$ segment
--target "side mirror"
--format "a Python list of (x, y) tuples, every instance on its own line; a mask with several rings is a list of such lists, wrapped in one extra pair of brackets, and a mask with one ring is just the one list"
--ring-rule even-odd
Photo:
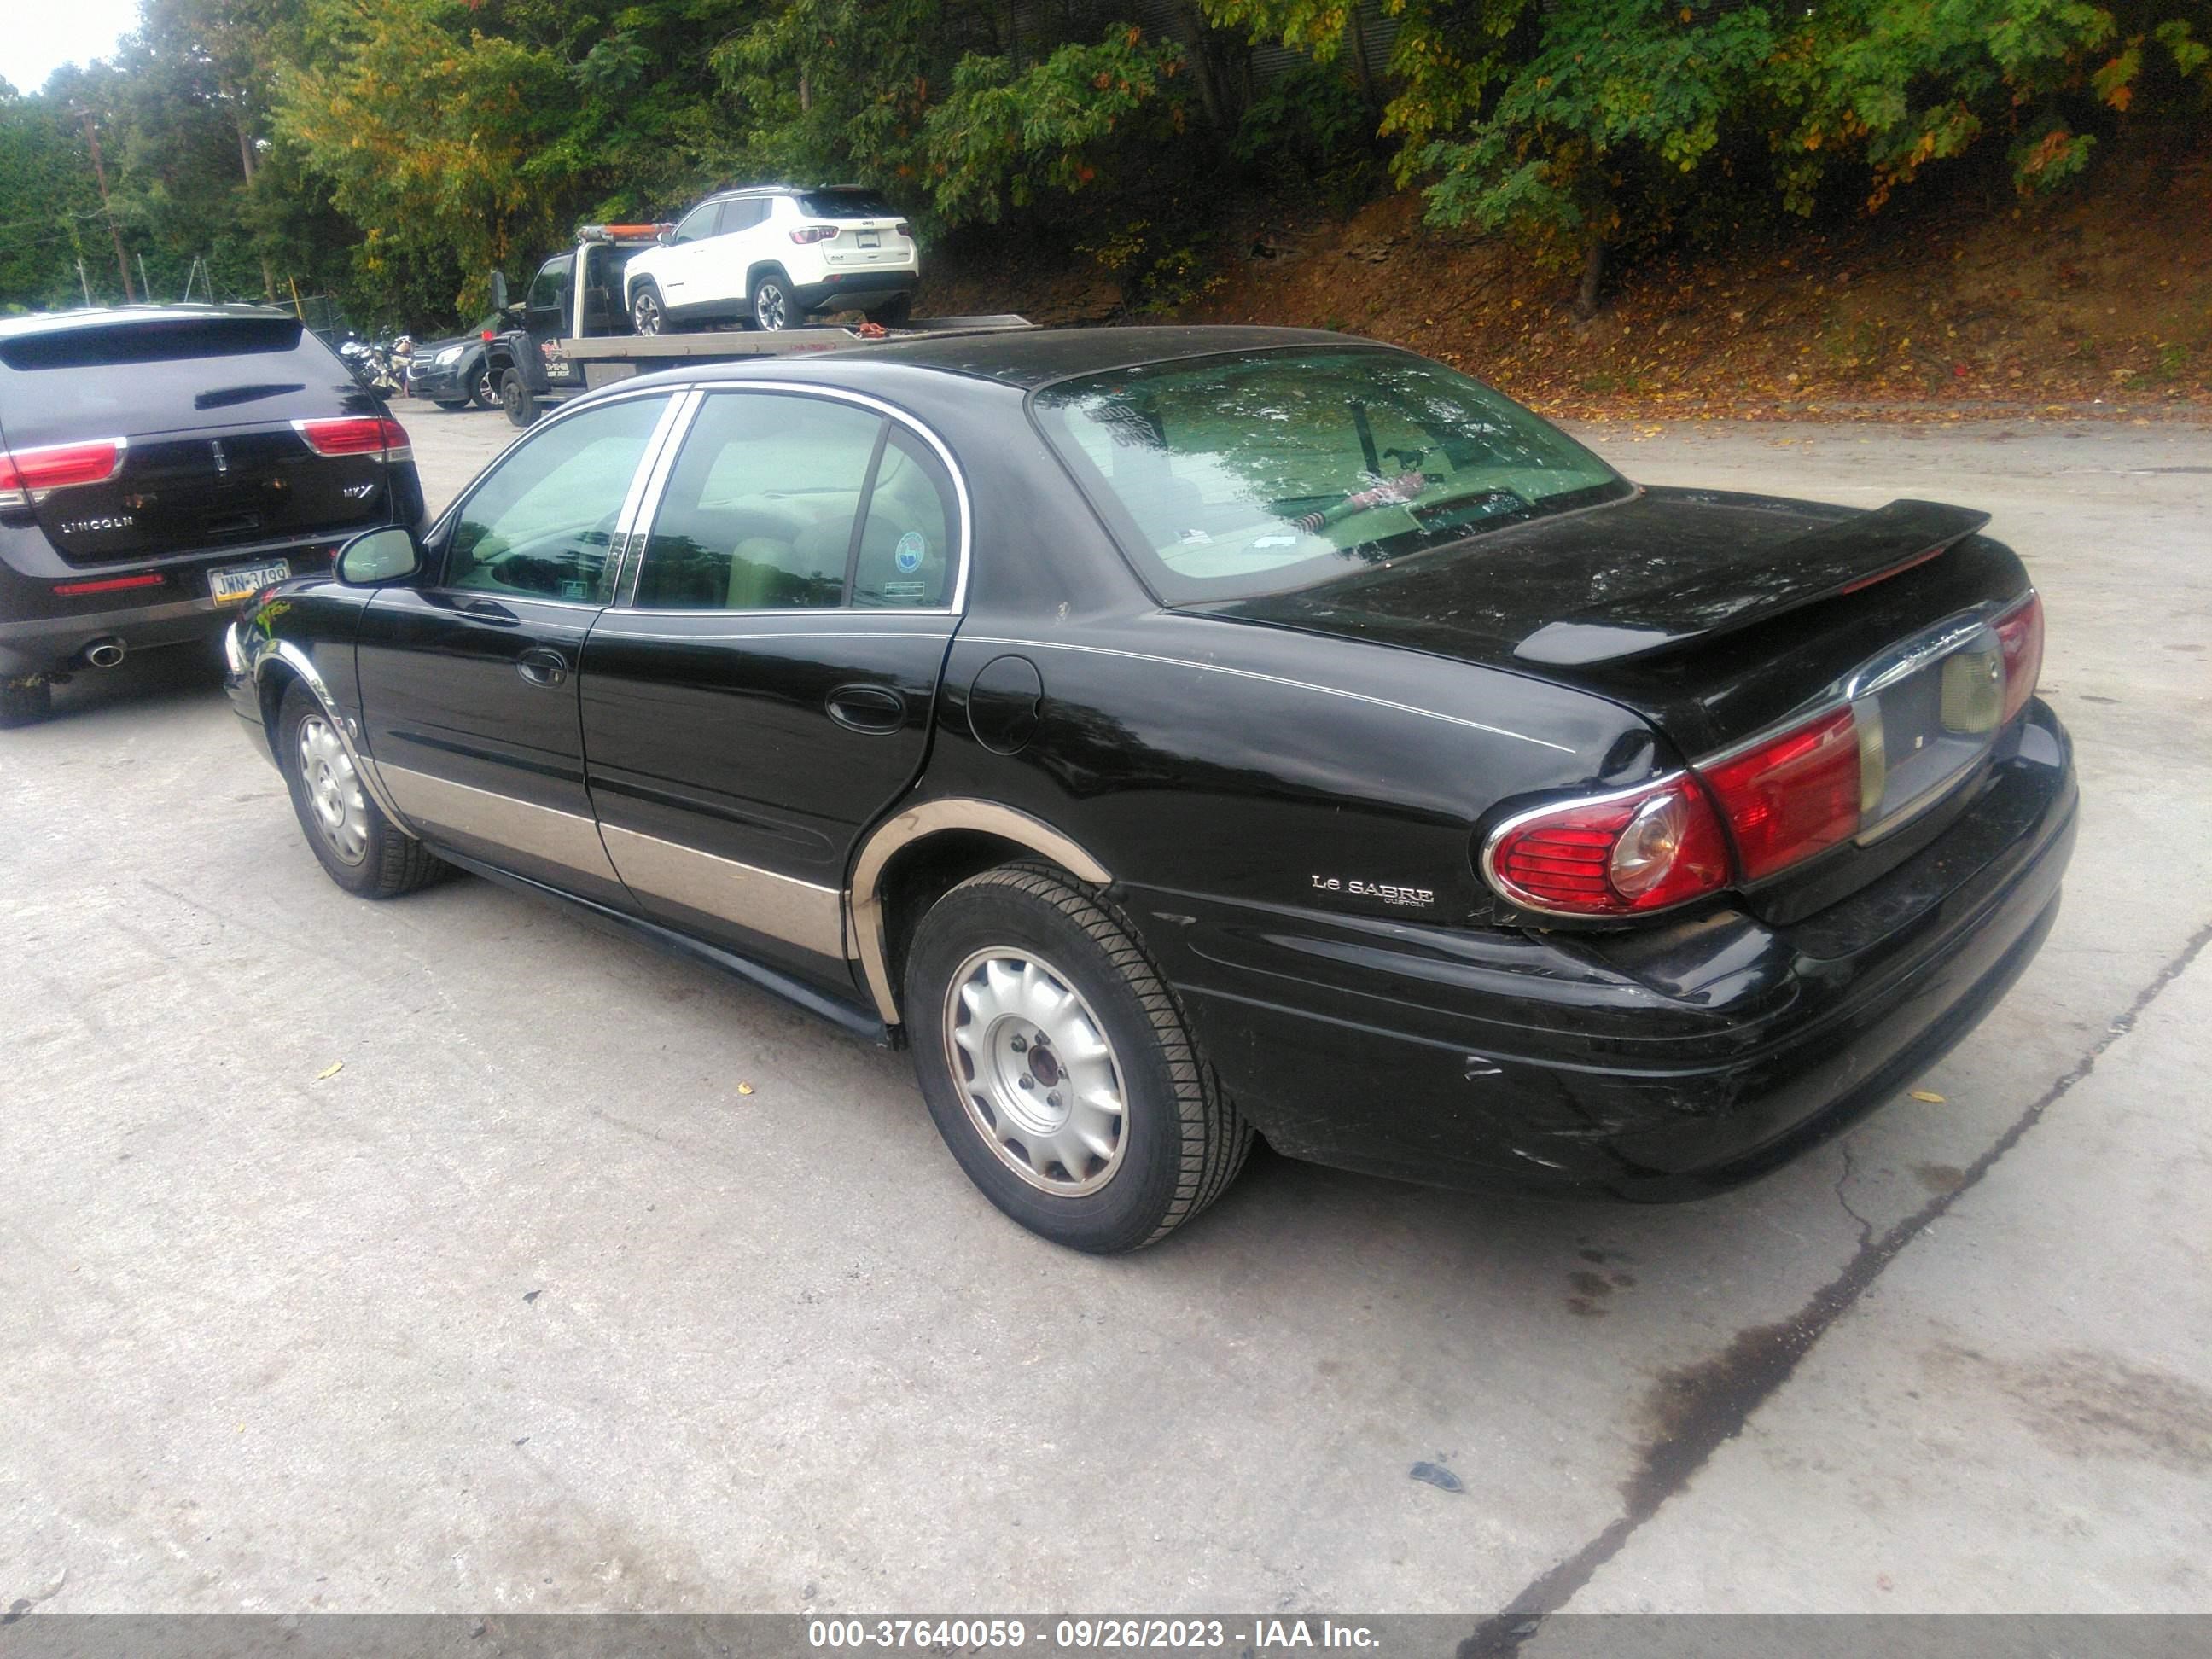
[(414, 574), (422, 566), (422, 552), (410, 531), (400, 526), (386, 526), (362, 533), (343, 544), (336, 558), (336, 573), (340, 582), (355, 586), (375, 586)]
[(495, 270), (490, 276), (490, 300), (493, 311), (504, 313), (508, 307), (509, 299), (507, 282), (503, 271)]
[(657, 232), (655, 240), (661, 245), (669, 245), (674, 242), (676, 233), (676, 227), (670, 225), (663, 227)]

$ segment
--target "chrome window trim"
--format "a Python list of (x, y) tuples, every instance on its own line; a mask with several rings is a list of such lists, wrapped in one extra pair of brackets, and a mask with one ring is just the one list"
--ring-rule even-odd
[[(607, 611), (623, 606), (633, 596), (643, 555), (644, 527), (655, 511), (667, 476), (704, 398), (698, 386), (680, 387), (651, 438), (625, 499), (617, 526), (618, 565)], [(629, 544), (637, 541), (635, 556)]]
[[(804, 382), (750, 379), (741, 381), (694, 383), (684, 389), (698, 395), (697, 407), (683, 435), (686, 436), (708, 398), (764, 392), (820, 398), (861, 407), (906, 427), (932, 448), (951, 481), (959, 519), (958, 557), (951, 599), (942, 606), (891, 609), (841, 605), (759, 611), (702, 610), (640, 610), (634, 604), (638, 572), (641, 571), (643, 545), (613, 608), (625, 615), (684, 617), (890, 616), (963, 616), (972, 562), (973, 514), (971, 498), (964, 474), (948, 445), (927, 425), (905, 410), (870, 394)], [(653, 520), (657, 519), (675, 457), (681, 447), (680, 438), (668, 448), (669, 466), (659, 470), (634, 531), (649, 541)]]

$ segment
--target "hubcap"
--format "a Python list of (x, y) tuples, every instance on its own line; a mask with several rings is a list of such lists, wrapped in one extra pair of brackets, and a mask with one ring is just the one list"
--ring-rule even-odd
[(660, 331), (661, 316), (659, 306), (650, 295), (639, 296), (634, 309), (634, 320), (635, 331), (639, 335), (647, 337), (656, 336)]
[(783, 290), (771, 283), (762, 289), (757, 305), (757, 319), (764, 330), (773, 331), (783, 329), (787, 320), (787, 306)]
[(945, 1018), (946, 1059), (973, 1125), (998, 1158), (1024, 1181), (1056, 1197), (1078, 1197), (1099, 1190), (1118, 1172), (1126, 1144), (1126, 1096), (1117, 1058), (1093, 1010), (1055, 969), (1021, 948), (1000, 947), (975, 952), (956, 972), (948, 992)]
[(366, 855), (368, 836), (367, 805), (351, 761), (330, 724), (321, 715), (310, 715), (301, 722), (298, 732), (301, 770), (317, 830), (335, 856), (349, 866), (359, 866)]

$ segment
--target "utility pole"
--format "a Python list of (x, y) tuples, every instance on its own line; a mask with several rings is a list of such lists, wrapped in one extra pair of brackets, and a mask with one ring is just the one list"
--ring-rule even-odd
[(118, 226), (112, 214), (96, 129), (88, 109), (81, 104), (76, 109), (87, 139), (105, 212), (107, 220), (126, 302), (135, 301), (136, 298)]

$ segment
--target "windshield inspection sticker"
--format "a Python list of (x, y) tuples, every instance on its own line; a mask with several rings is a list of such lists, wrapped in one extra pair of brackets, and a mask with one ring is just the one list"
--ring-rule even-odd
[(926, 540), (920, 532), (910, 531), (901, 536), (895, 548), (895, 562), (900, 572), (910, 574), (918, 570), (922, 563), (926, 550)]

